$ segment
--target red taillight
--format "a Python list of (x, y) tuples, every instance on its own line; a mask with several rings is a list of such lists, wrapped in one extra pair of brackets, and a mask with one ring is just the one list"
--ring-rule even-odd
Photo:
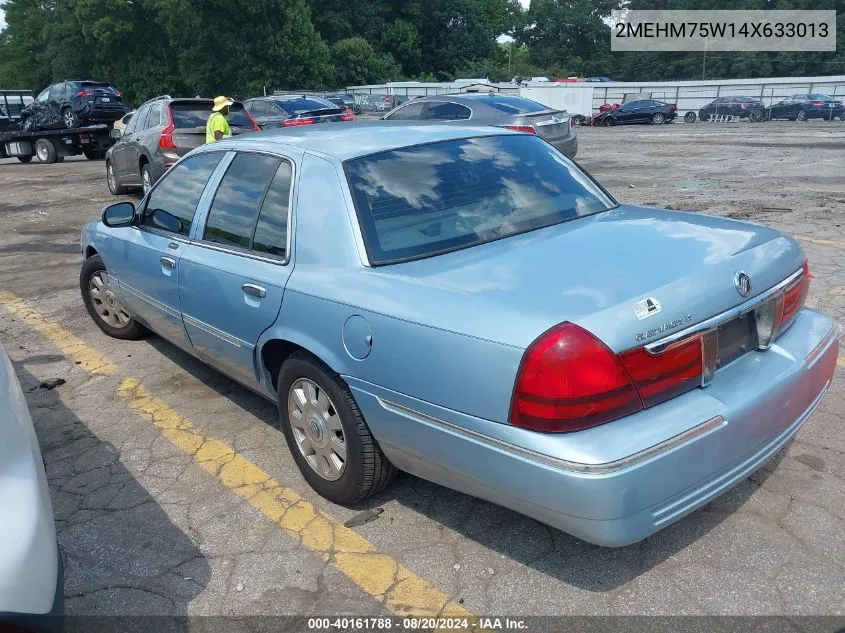
[(511, 424), (534, 430), (560, 432), (573, 431), (596, 426), (641, 410), (642, 402), (629, 374), (616, 355), (597, 338), (579, 326), (566, 322), (550, 329), (533, 342), (524, 355), (517, 376), (510, 414)]
[(299, 118), (297, 119), (287, 119), (282, 123), (283, 127), (289, 127), (309, 125), (316, 123), (314, 118)]
[(784, 291), (782, 306), (782, 310), (777, 321), (777, 332), (780, 333), (789, 326), (803, 307), (808, 293), (811, 276), (809, 272), (808, 262), (805, 258), (802, 274), (797, 280)]
[(573, 129), (575, 126), (575, 120), (574, 118), (570, 118), (570, 122), (569, 120), (570, 125), (570, 129)]
[(176, 151), (177, 149), (176, 145), (173, 139), (173, 132), (177, 129), (173, 120), (172, 110), (169, 105), (166, 110), (169, 122), (167, 126), (161, 131), (159, 141), (159, 147), (162, 149)]
[(350, 122), (355, 120), (354, 114), (347, 112), (348, 113), (341, 114), (340, 120), (343, 121)]
[(521, 132), (529, 134), (537, 134), (536, 130), (533, 126), (527, 125), (505, 125), (504, 128)]
[(95, 94), (95, 92), (88, 90), (82, 90), (77, 93), (78, 98), (79, 97), (88, 96)]
[(637, 387), (645, 408), (655, 406), (702, 384), (703, 358), (702, 337), (697, 337), (682, 342), (658, 354), (651, 354), (644, 348), (633, 349), (620, 355), (620, 360), (629, 372)]
[(814, 107), (823, 107), (825, 104), (825, 102), (819, 101), (812, 101), (811, 104)]

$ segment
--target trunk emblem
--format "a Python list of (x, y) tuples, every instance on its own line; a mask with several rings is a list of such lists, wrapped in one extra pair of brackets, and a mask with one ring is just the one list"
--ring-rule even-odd
[(639, 321), (658, 313), (661, 312), (662, 308), (658, 300), (652, 297), (647, 298), (635, 303), (634, 311)]
[(734, 285), (741, 296), (746, 297), (750, 292), (752, 288), (751, 278), (745, 272), (741, 271), (735, 274), (734, 279)]

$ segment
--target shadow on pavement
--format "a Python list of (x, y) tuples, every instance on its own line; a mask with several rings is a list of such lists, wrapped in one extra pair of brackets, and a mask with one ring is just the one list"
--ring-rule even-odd
[[(588, 591), (603, 592), (617, 588), (649, 570), (704, 536), (745, 503), (774, 470), (781, 459), (782, 452), (753, 475), (709, 504), (639, 543), (620, 548), (608, 548), (595, 546), (513, 511), (401, 472), (393, 485), (355, 508), (362, 510), (377, 507), (395, 501), (441, 525), (455, 531), (485, 547), (570, 585)], [(163, 339), (153, 335), (146, 339), (150, 345), (212, 389), (271, 426), (281, 428), (276, 409), (264, 399)], [(577, 555), (579, 564), (572, 563)]]
[[(210, 568), (203, 554), (186, 534), (174, 524), (150, 494), (121, 463), (119, 449), (99, 439), (62, 401), (57, 389), (45, 389), (27, 369), (27, 365), (47, 362), (41, 355), (14, 364), (34, 422), (47, 472), (53, 505), (58, 540), (64, 563), (67, 616), (112, 615), (186, 615), (189, 602), (204, 590), (210, 579)], [(69, 618), (65, 630), (86, 630), (86, 618), (76, 620)], [(73, 628), (74, 621), (83, 628)]]

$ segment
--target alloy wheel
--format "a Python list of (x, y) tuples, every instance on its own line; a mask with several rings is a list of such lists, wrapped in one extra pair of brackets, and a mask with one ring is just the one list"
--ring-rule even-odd
[(88, 286), (91, 302), (98, 316), (108, 325), (114, 328), (121, 329), (129, 325), (131, 318), (125, 311), (117, 300), (115, 295), (110, 277), (106, 271), (102, 270), (96, 272), (90, 277)]
[(313, 471), (327, 481), (335, 481), (341, 477), (345, 469), (347, 458), (347, 449), (345, 437), (339, 414), (327, 392), (310, 379), (300, 378), (293, 382), (288, 395), (288, 415), (294, 439), (300, 452)]

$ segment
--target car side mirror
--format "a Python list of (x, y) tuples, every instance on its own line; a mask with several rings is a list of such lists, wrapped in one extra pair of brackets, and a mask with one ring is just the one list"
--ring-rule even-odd
[(133, 204), (125, 201), (116, 203), (108, 206), (103, 210), (102, 217), (102, 221), (105, 226), (113, 228), (128, 226), (133, 225), (135, 218), (135, 208)]
[(109, 134), (111, 138), (115, 139), (119, 139), (123, 136), (121, 130), (113, 128), (111, 130)]

